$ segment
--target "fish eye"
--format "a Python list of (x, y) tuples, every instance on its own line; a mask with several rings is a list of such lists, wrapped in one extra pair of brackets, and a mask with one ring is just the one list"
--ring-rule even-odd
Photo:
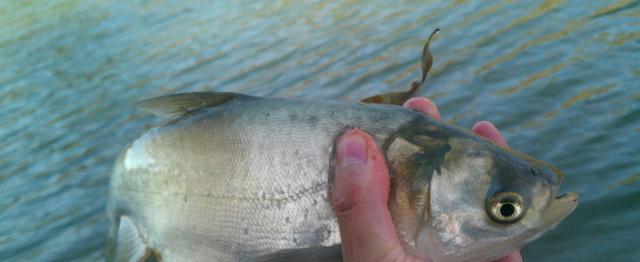
[(499, 223), (512, 223), (516, 222), (520, 220), (524, 214), (525, 208), (524, 203), (521, 196), (514, 192), (499, 192), (490, 198), (487, 204), (487, 211), (493, 220)]

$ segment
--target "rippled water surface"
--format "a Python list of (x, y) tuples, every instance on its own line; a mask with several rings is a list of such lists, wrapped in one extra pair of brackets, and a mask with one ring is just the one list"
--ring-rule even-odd
[(443, 30), (432, 46), (436, 62), (424, 94), (438, 103), (445, 119), (467, 127), (484, 118), (499, 125), (512, 147), (555, 164), (568, 173), (563, 189), (581, 193), (579, 209), (556, 229), (523, 249), (524, 258), (533, 261), (619, 261), (640, 260), (640, 23), (640, 1), (415, 1), (321, 2), (285, 1), (189, 1), (10, 1), (0, 3), (0, 261), (94, 260), (101, 258), (108, 226), (105, 210), (109, 172), (116, 155), (123, 146), (157, 120), (135, 109), (135, 101), (163, 94), (199, 90), (233, 91), (256, 95), (293, 96), (322, 99), (354, 99), (379, 92), (404, 88), (417, 78), (420, 47), (430, 31), (437, 27)]

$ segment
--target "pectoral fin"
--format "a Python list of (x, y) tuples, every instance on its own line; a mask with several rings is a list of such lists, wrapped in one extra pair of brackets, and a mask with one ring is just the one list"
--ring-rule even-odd
[(389, 104), (401, 105), (409, 99), (417, 94), (423, 86), (427, 76), (432, 66), (433, 62), (433, 57), (429, 49), (429, 45), (433, 38), (439, 31), (437, 28), (434, 32), (432, 32), (425, 45), (423, 49), (421, 63), (422, 76), (420, 81), (413, 82), (408, 90), (399, 92), (391, 92), (372, 96), (361, 99), (360, 102), (364, 103), (368, 103)]
[(413, 82), (409, 90), (398, 92), (392, 92), (381, 94), (376, 95), (364, 98), (359, 101), (363, 103), (380, 104), (388, 104), (401, 105), (410, 98), (415, 96), (420, 88), (421, 85), (417, 82)]
[(139, 109), (150, 112), (155, 115), (170, 118), (178, 117), (185, 114), (199, 109), (217, 106), (238, 98), (246, 98), (250, 96), (235, 93), (217, 92), (195, 92), (191, 93), (183, 93), (157, 97), (141, 101), (137, 105)]
[(254, 261), (257, 262), (325, 262), (323, 261), (332, 262), (337, 262), (342, 261), (342, 251), (340, 245), (333, 245), (335, 246), (324, 247), (320, 247), (297, 249), (284, 250), (271, 254), (256, 258)]
[(120, 261), (138, 262), (145, 261), (155, 261), (159, 260), (159, 255), (147, 246), (136, 226), (127, 216), (120, 217), (115, 246), (115, 254), (107, 260)]

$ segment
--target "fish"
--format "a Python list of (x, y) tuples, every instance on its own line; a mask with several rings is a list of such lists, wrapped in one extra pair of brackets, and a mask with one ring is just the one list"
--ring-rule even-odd
[(164, 118), (164, 122), (147, 130), (123, 149), (116, 159), (110, 179), (107, 213), (111, 224), (105, 253), (109, 261), (341, 261), (341, 236), (330, 202), (336, 138), (347, 130), (357, 128), (369, 133), (381, 147), (388, 162), (391, 185), (388, 206), (399, 237), (408, 251), (433, 261), (491, 261), (523, 246), (556, 226), (577, 207), (577, 193), (560, 194), (560, 188), (564, 175), (557, 167), (494, 143), (468, 130), (401, 106), (409, 98), (415, 96), (424, 84), (434, 60), (428, 46), (437, 30), (430, 35), (423, 49), (421, 61), (422, 77), (406, 91), (375, 95), (356, 101), (323, 100), (299, 98), (263, 97), (224, 92), (200, 92), (175, 94), (148, 99), (138, 105), (142, 109)]

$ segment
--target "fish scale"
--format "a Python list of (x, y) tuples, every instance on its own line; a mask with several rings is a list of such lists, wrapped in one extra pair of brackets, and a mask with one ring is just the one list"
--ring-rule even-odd
[[(243, 254), (239, 256), (259, 255), (292, 248), (335, 245), (340, 242), (339, 231), (328, 201), (328, 178), (333, 141), (337, 135), (351, 127), (358, 127), (378, 135), (380, 143), (386, 134), (408, 122), (416, 114), (406, 110), (380, 105), (375, 106), (352, 103), (328, 103), (324, 101), (304, 101), (305, 107), (291, 106), (303, 101), (282, 99), (246, 99), (205, 110), (164, 126), (152, 129), (123, 151), (123, 158), (115, 169), (111, 194), (119, 196), (110, 201), (110, 215), (117, 216), (127, 215), (135, 221), (146, 220), (148, 224), (141, 234), (147, 236), (149, 248), (164, 250), (162, 258), (177, 260), (199, 254), (202, 259), (216, 257), (222, 252), (237, 250)], [(208, 247), (206, 251), (195, 251), (181, 243), (197, 242)], [(150, 159), (137, 159), (133, 153), (145, 152)], [(171, 217), (171, 226), (165, 229), (167, 221), (163, 217)], [(121, 199), (129, 203), (123, 206), (116, 204)], [(153, 162), (148, 167), (137, 162)], [(292, 119), (297, 119), (296, 125), (290, 125)], [(244, 243), (240, 248), (231, 243)], [(144, 187), (151, 190), (136, 190)], [(132, 204), (138, 208), (129, 209)], [(157, 246), (152, 243), (164, 243)]]

